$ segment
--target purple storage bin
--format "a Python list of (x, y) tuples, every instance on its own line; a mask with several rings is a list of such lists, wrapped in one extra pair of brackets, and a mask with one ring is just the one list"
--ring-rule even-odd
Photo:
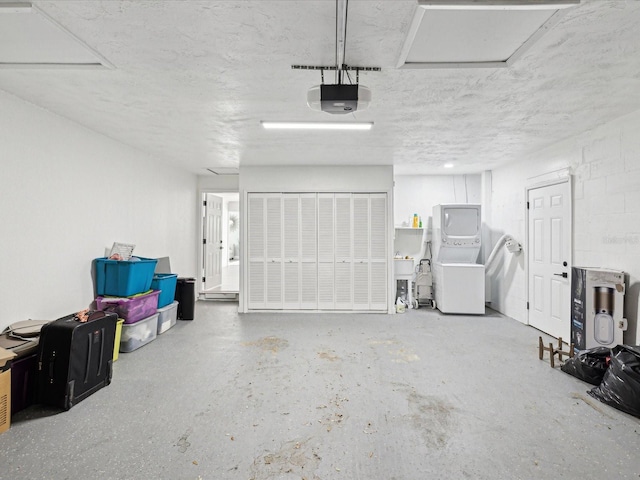
[(97, 310), (113, 311), (117, 313), (118, 317), (124, 319), (124, 324), (130, 324), (135, 323), (150, 316), (155, 314), (157, 310), (160, 291), (154, 291), (147, 294), (128, 298), (120, 297), (96, 297), (96, 306)]

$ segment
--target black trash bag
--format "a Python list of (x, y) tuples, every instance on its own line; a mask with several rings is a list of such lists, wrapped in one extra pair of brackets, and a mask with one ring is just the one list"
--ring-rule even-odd
[(608, 347), (597, 347), (592, 349), (584, 350), (576, 356), (568, 360), (561, 366), (561, 370), (584, 381), (596, 386), (600, 384), (608, 368), (612, 350)]
[(610, 365), (604, 376), (601, 384), (587, 393), (602, 402), (634, 416), (640, 417), (640, 346), (620, 345), (612, 349), (612, 355)]

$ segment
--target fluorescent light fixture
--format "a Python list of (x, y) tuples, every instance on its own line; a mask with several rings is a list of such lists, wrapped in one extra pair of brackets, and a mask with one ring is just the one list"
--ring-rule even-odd
[(369, 130), (373, 127), (373, 122), (289, 122), (267, 121), (261, 121), (261, 125), (266, 129), (288, 129), (311, 130)]
[(515, 62), (547, 32), (556, 25), (569, 8), (580, 4), (580, 0), (419, 0), (399, 58), (398, 68), (506, 68)]
[(453, 168), (454, 166), (455, 165), (451, 163), (447, 163), (442, 166), (445, 168)]

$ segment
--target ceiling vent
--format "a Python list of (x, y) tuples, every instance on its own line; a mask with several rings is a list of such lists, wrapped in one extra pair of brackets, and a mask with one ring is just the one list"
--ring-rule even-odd
[(239, 173), (239, 169), (237, 168), (223, 167), (215, 167), (211, 168), (207, 168), (207, 170), (213, 174), (218, 175), (238, 175)]

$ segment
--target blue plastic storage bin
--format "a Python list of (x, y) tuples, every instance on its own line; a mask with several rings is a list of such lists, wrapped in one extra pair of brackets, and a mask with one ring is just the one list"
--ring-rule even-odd
[(177, 281), (177, 274), (155, 274), (151, 283), (151, 288), (154, 290), (161, 290), (158, 300), (158, 309), (162, 308), (170, 304), (174, 301)]
[(124, 297), (135, 295), (146, 291), (150, 289), (153, 278), (157, 260), (139, 257), (137, 261), (125, 261), (111, 260), (105, 257), (96, 259), (95, 264), (96, 291), (97, 295), (106, 295)]

